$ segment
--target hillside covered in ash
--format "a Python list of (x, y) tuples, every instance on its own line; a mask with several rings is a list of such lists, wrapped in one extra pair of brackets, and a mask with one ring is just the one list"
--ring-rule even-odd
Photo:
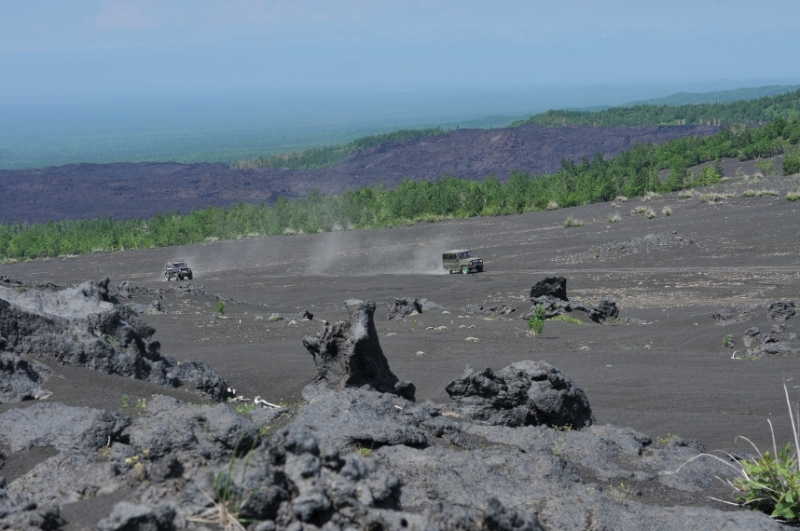
[(332, 167), (314, 170), (234, 169), (225, 164), (134, 163), (80, 164), (29, 170), (0, 171), (0, 222), (42, 222), (65, 219), (150, 217), (159, 212), (184, 212), (208, 206), (225, 206), (240, 202), (272, 202), (282, 195), (292, 198), (305, 196), (315, 188), (324, 193), (339, 193), (346, 189), (382, 183), (392, 188), (404, 179), (429, 180), (448, 175), (477, 179), (495, 175), (504, 180), (512, 170), (543, 174), (557, 170), (563, 158), (579, 160), (602, 152), (608, 158), (639, 143), (657, 143), (692, 135), (706, 136), (714, 134), (719, 128), (711, 126), (669, 126), (593, 128), (589, 127), (568, 127), (550, 128), (532, 124), (520, 127), (499, 129), (458, 129), (439, 136), (414, 140), (389, 142), (354, 153)]

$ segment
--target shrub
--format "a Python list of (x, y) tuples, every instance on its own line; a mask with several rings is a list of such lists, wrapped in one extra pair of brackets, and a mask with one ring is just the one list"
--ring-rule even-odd
[(608, 216), (608, 222), (611, 223), (615, 223), (620, 222), (622, 218), (621, 217), (619, 213), (613, 213)]
[(792, 192), (787, 192), (786, 197), (787, 200), (792, 201), (797, 201), (800, 197), (800, 191), (797, 190)]
[(644, 213), (647, 218), (648, 219), (652, 219), (656, 217), (656, 215), (653, 209), (651, 208), (647, 208)]
[(762, 160), (756, 162), (755, 167), (766, 176), (772, 176), (777, 174), (774, 160)]
[(584, 225), (584, 221), (570, 217), (565, 221), (564, 227), (579, 227)]
[(547, 204), (547, 210), (555, 210), (559, 208), (559, 203), (553, 200), (550, 200)]
[(529, 329), (533, 334), (535, 336), (539, 335), (543, 332), (545, 323), (546, 313), (543, 305), (539, 304), (536, 308), (533, 315), (529, 318), (527, 323)]
[(225, 314), (226, 304), (224, 301), (218, 301), (217, 306), (217, 312), (220, 316)]
[(672, 215), (672, 211), (671, 207), (667, 206), (665, 206), (662, 210), (662, 215), (665, 215), (663, 216), (668, 217)]
[(784, 176), (792, 175), (800, 173), (800, 148), (796, 148), (790, 151), (788, 149), (784, 154), (782, 172)]

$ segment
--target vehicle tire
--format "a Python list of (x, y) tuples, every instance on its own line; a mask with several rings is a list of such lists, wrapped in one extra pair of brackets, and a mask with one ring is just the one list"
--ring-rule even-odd
[(178, 275), (177, 277), (179, 281), (181, 281), (185, 278), (181, 275)]
[(481, 266), (477, 268), (477, 272), (480, 273), (482, 273), (484, 271), (483, 266)]
[(165, 275), (165, 281), (169, 282), (170, 278), (169, 275), (165, 274), (164, 277)]
[(469, 272), (469, 268), (466, 266), (462, 266), (461, 268), (461, 272), (463, 275), (467, 275)]
[(187, 278), (189, 279), (187, 280), (192, 280), (193, 278), (193, 274), (189, 274)]

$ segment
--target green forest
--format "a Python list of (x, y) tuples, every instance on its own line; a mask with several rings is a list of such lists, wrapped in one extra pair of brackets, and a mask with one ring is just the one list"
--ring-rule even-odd
[(445, 132), (440, 128), (429, 128), (425, 129), (407, 129), (363, 137), (343, 145), (333, 145), (299, 151), (287, 154), (277, 154), (265, 157), (258, 157), (250, 160), (237, 162), (233, 166), (238, 168), (303, 169), (315, 169), (328, 167), (342, 160), (352, 153), (388, 142), (418, 139), (440, 135)]
[[(743, 160), (768, 157), (784, 152), (784, 173), (800, 173), (800, 120), (778, 118), (763, 127), (731, 126), (710, 137), (687, 137), (659, 145), (641, 144), (609, 160), (599, 155), (576, 162), (564, 159), (561, 170), (551, 175), (538, 176), (514, 171), (504, 183), (494, 176), (481, 182), (445, 176), (433, 182), (405, 180), (393, 191), (382, 186), (366, 187), (336, 195), (323, 195), (314, 191), (306, 198), (291, 202), (282, 197), (273, 205), (238, 204), (227, 208), (207, 208), (186, 214), (166, 213), (147, 219), (114, 220), (110, 218), (88, 220), (52, 221), (45, 224), (0, 224), (0, 259), (9, 260), (189, 244), (212, 239), (236, 239), (250, 236), (321, 232), (386, 227), (452, 218), (505, 215), (548, 208), (554, 202), (563, 207), (608, 201), (621, 194), (631, 197), (640, 196), (648, 192), (665, 192), (711, 185), (722, 179), (721, 165), (712, 163), (695, 172), (691, 168), (705, 162), (718, 161), (723, 157), (738, 157)], [(659, 179), (659, 170), (668, 169), (666, 179)]]
[(800, 118), (800, 90), (789, 93), (749, 100), (726, 103), (712, 103), (677, 105), (635, 105), (627, 107), (615, 107), (598, 111), (551, 110), (526, 119), (513, 122), (511, 126), (519, 126), (527, 124), (536, 124), (548, 126), (563, 126), (572, 125), (596, 127), (617, 126), (688, 125), (712, 125), (761, 124), (769, 122), (779, 117), (791, 120)]

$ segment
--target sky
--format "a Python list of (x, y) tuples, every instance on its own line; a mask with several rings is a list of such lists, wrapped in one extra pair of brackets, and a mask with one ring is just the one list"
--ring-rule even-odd
[(800, 60), (796, 39), (800, 32), (800, 3), (795, 0), (672, 0), (668, 1), (578, 0), (545, 1), (413, 0), (1, 0), (0, 5), (0, 103), (45, 98), (112, 98), (124, 95), (228, 95), (270, 93), (473, 91), (527, 90), (556, 87), (658, 85), (696, 87), (715, 84), (721, 88), (800, 80)]

